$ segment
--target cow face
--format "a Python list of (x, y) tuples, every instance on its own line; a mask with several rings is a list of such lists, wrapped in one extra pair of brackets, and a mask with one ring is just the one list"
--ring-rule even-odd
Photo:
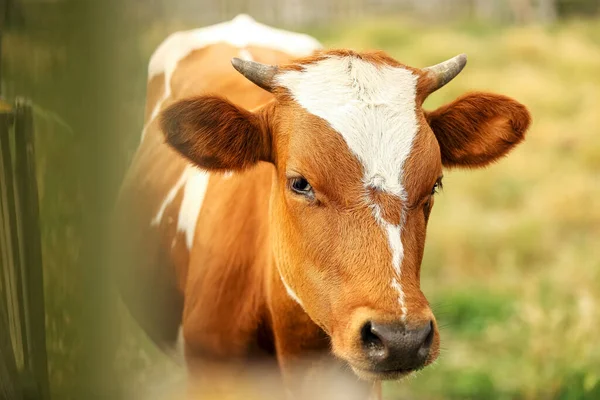
[(220, 98), (201, 97), (176, 103), (163, 113), (162, 126), (170, 144), (197, 165), (210, 170), (229, 169), (242, 170), (262, 160), (275, 164), (277, 177), (271, 198), (272, 240), (275, 262), (282, 282), (289, 294), (331, 338), (334, 353), (348, 363), (359, 376), (369, 379), (393, 379), (425, 366), (436, 358), (439, 350), (439, 336), (434, 316), (420, 287), (420, 270), (427, 224), (436, 192), (441, 185), (442, 166), (474, 167), (486, 165), (502, 156), (522, 140), (531, 118), (524, 106), (507, 97), (481, 93), (470, 94), (432, 112), (425, 112), (421, 106), (427, 95), (445, 84), (460, 72), (466, 61), (464, 55), (424, 70), (407, 67), (380, 53), (355, 53), (347, 51), (328, 51), (280, 68), (236, 60), (233, 65), (246, 77), (274, 94), (275, 101), (254, 112), (243, 110)]

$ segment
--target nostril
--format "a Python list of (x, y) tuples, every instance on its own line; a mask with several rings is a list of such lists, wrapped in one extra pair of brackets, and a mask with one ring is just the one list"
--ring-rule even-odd
[(427, 334), (425, 338), (417, 352), (418, 356), (423, 362), (427, 359), (433, 340), (435, 331), (434, 330), (433, 323), (431, 320), (426, 329), (427, 330)]
[(431, 345), (433, 341), (434, 333), (433, 321), (430, 321), (429, 326), (429, 331), (423, 343), (422, 348), (429, 348)]
[(377, 335), (376, 331), (373, 327), (372, 323), (369, 321), (365, 323), (361, 329), (361, 339), (363, 346), (368, 352), (372, 357), (380, 357), (385, 356), (385, 346), (381, 338)]
[(380, 338), (374, 333), (372, 325), (370, 321), (366, 322), (361, 329), (361, 337), (363, 345), (367, 347), (378, 346), (382, 346), (383, 344)]

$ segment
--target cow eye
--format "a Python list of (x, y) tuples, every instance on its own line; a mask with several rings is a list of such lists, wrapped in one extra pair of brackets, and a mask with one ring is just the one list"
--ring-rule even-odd
[(436, 194), (439, 190), (443, 189), (443, 187), (442, 183), (441, 178), (437, 180), (432, 189), (431, 194), (432, 196)]
[(288, 179), (288, 183), (291, 190), (297, 194), (312, 198), (314, 195), (312, 187), (306, 179), (302, 177), (296, 177)]

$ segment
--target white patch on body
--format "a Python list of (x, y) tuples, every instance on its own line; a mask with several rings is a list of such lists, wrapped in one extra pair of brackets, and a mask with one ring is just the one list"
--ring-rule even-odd
[[(403, 184), (403, 167), (410, 154), (419, 128), (416, 113), (416, 96), (418, 77), (408, 69), (383, 65), (376, 65), (353, 56), (334, 56), (306, 65), (299, 71), (287, 71), (276, 78), (280, 86), (287, 88), (297, 103), (309, 112), (323, 119), (340, 134), (363, 166), (363, 185), (406, 199), (406, 194)], [(406, 310), (400, 277), (403, 252), (401, 237), (402, 225), (393, 225), (383, 219), (378, 205), (372, 204), (374, 216), (387, 236), (392, 256), (392, 264), (397, 278), (393, 278), (392, 285), (399, 293), (399, 301), (405, 318)]]
[(151, 226), (159, 225), (162, 220), (165, 211), (168, 206), (172, 203), (180, 189), (185, 183), (187, 179), (187, 175), (186, 173), (187, 169), (184, 169), (179, 179), (169, 191), (167, 195), (161, 204), (157, 213), (151, 222)]
[(186, 244), (189, 251), (192, 247), (195, 231), (198, 218), (206, 192), (208, 185), (209, 177), (209, 173), (189, 164), (187, 167), (188, 173), (188, 178), (185, 185), (182, 203), (179, 212), (177, 227), (177, 231), (185, 233), (186, 239)]
[(156, 118), (165, 100), (169, 98), (171, 91), (170, 84), (172, 76), (179, 62), (193, 51), (214, 44), (222, 42), (240, 48), (240, 57), (246, 59), (253, 59), (246, 47), (251, 46), (263, 47), (284, 52), (294, 57), (300, 57), (309, 55), (323, 46), (311, 36), (273, 28), (257, 22), (248, 15), (241, 14), (230, 21), (198, 29), (173, 33), (160, 44), (151, 57), (148, 68), (148, 80), (159, 74), (164, 73), (165, 88), (162, 96), (155, 106), (148, 123), (142, 132), (142, 141), (150, 123)]
[(183, 198), (180, 206), (177, 223), (177, 231), (185, 234), (186, 243), (188, 250), (192, 247), (198, 217), (206, 192), (210, 175), (209, 173), (191, 165), (187, 165), (178, 180), (170, 190), (161, 204), (157, 213), (151, 222), (151, 226), (155, 226), (160, 225), (166, 209), (173, 201), (179, 191), (183, 188)]

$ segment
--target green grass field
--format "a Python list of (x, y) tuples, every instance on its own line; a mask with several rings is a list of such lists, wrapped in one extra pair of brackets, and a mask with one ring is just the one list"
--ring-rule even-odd
[[(442, 353), (436, 364), (405, 381), (384, 386), (387, 399), (600, 399), (600, 74), (600, 21), (571, 21), (549, 26), (505, 27), (474, 23), (463, 23), (436, 27), (395, 18), (347, 22), (329, 27), (306, 29), (329, 47), (385, 50), (402, 62), (418, 67), (434, 64), (464, 51), (470, 57), (467, 67), (459, 77), (428, 100), (425, 107), (434, 108), (469, 90), (488, 90), (512, 96), (530, 108), (534, 122), (525, 143), (504, 160), (482, 171), (445, 171), (444, 191), (439, 195), (430, 220), (426, 250), (422, 270), (422, 288), (430, 300), (442, 328)], [(66, 227), (45, 232), (45, 256), (47, 261), (48, 337), (54, 394), (65, 393), (76, 373), (70, 364), (77, 331), (78, 310), (68, 298), (77, 294), (65, 268), (76, 263), (77, 234)], [(159, 23), (146, 25), (126, 40), (138, 49), (123, 57), (129, 62), (122, 71), (129, 85), (123, 89), (122, 141), (115, 145), (115, 163), (124, 167), (134, 150), (140, 134), (143, 111), (146, 63), (152, 51), (167, 34), (183, 25)], [(148, 345), (130, 321), (125, 321), (124, 346), (120, 349), (116, 369), (122, 378), (142, 386), (158, 376), (153, 365), (160, 361), (162, 371), (173, 367)], [(46, 169), (59, 173), (68, 167), (53, 164), (66, 154), (58, 144), (72, 140), (62, 135), (58, 140), (39, 139), (48, 146), (40, 157), (43, 217), (47, 226), (61, 225), (69, 216), (67, 204), (76, 200), (50, 196), (54, 182), (45, 180)], [(46, 114), (38, 118), (44, 123), (61, 127), (60, 119)], [(43, 59), (30, 68), (45, 64)], [(57, 128), (67, 135), (69, 129)], [(40, 51), (41, 58), (51, 56)]]

